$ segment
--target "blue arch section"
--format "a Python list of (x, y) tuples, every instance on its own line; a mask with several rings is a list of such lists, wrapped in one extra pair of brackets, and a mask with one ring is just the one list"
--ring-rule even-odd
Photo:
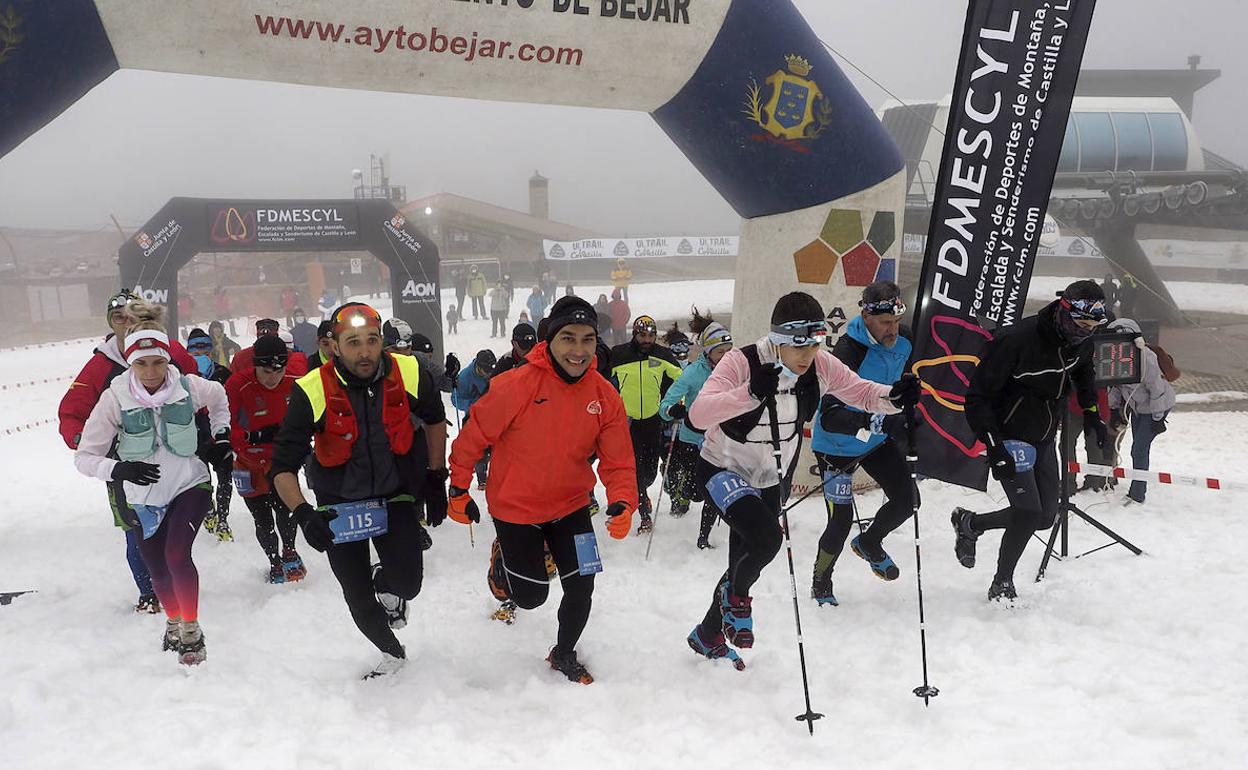
[(674, 98), (653, 113), (654, 119), (741, 216), (748, 218), (786, 212), (831, 201), (873, 186), (900, 171), (904, 165), (899, 151), (871, 110), (791, 2), (733, 1), (716, 40), (692, 78)]
[(120, 68), (93, 0), (6, 0), (0, 3), (0, 156), (4, 155), (61, 113), (97, 84)]

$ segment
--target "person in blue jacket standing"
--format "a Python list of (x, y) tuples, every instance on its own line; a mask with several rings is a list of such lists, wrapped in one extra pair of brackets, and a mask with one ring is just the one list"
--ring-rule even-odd
[[(471, 417), (470, 409), (487, 391), (497, 363), (497, 359), (494, 353), (486, 348), (477, 353), (472, 366), (458, 373), (451, 395), (452, 404), (459, 411), (465, 413), (464, 421), (465, 425)], [(478, 483), (478, 490), (484, 490), (487, 482), (490, 453), (488, 449), (474, 467)]]
[[(820, 605), (839, 604), (833, 592), (832, 573), (855, 518), (852, 485), (853, 470), (859, 466), (882, 487), (886, 500), (869, 527), (851, 540), (851, 551), (868, 562), (875, 576), (887, 581), (899, 578), (899, 569), (881, 545), (884, 537), (905, 522), (912, 512), (912, 482), (900, 443), (905, 426), (903, 414), (887, 416), (868, 413), (844, 404), (832, 396), (824, 396), (813, 429), (812, 446), (824, 480), (824, 494), (828, 509), (828, 524), (819, 541), (812, 582), (812, 596)], [(895, 384), (906, 370), (912, 349), (909, 333), (900, 323), (906, 311), (898, 285), (890, 281), (876, 281), (863, 289), (860, 315), (854, 318), (831, 352), (864, 379), (885, 384)]]
[(694, 478), (694, 470), (704, 438), (704, 432), (691, 425), (687, 418), (688, 411), (715, 367), (724, 354), (733, 347), (733, 340), (727, 328), (715, 321), (710, 315), (702, 316), (695, 307), (690, 329), (697, 337), (701, 355), (684, 369), (683, 373), (669, 389), (660, 403), (659, 412), (662, 419), (676, 421), (678, 432), (667, 474), (667, 490), (672, 498), (672, 516), (683, 516), (689, 509), (691, 501), (703, 500), (703, 505), (697, 547), (701, 549), (713, 548), (709, 541), (709, 534), (719, 514), (712, 501), (703, 499), (703, 495)]

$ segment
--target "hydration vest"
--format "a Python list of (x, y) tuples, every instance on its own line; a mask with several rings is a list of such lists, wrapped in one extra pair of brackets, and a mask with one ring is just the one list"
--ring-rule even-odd
[(179, 381), (186, 395), (181, 399), (164, 405), (158, 410), (138, 404), (130, 394), (127, 380), (123, 377), (115, 380), (120, 385), (111, 388), (118, 399), (121, 415), (121, 423), (117, 449), (118, 457), (124, 461), (140, 461), (149, 459), (155, 452), (159, 441), (174, 454), (181, 457), (194, 456), (198, 447), (198, 430), (195, 419), (195, 410), (184, 375)]
[[(350, 457), (353, 446), (359, 435), (359, 427), (346, 390), (331, 360), (300, 378), (296, 383), (307, 395), (312, 406), (315, 420), (324, 415), (324, 429), (314, 434), (314, 453), (318, 463), (326, 468), (344, 465)], [(406, 455), (412, 447), (415, 431), (407, 398), (409, 393), (416, 397), (419, 383), (419, 365), (414, 357), (387, 353), (392, 365), (389, 372), (380, 384), (382, 388), (382, 421), (392, 452), (397, 455)]]
[[(820, 399), (817, 365), (813, 361), (811, 365), (798, 379), (791, 392), (797, 397), (797, 420), (794, 426), (794, 433), (800, 435), (802, 426), (811, 420), (817, 412)], [(748, 435), (758, 424), (765, 409), (765, 403), (760, 403), (757, 407), (750, 411), (721, 423), (720, 428), (727, 437), (739, 443), (749, 443)], [(759, 358), (757, 345), (749, 345), (740, 349), (747, 359), (751, 375), (763, 365)], [(780, 438), (784, 442), (792, 439), (793, 435)]]

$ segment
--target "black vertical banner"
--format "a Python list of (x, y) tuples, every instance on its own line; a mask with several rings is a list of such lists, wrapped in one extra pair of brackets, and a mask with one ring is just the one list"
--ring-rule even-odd
[(983, 448), (965, 422), (965, 391), (983, 345), (992, 335), (981, 327), (980, 318), (1005, 327), (1020, 319), (1096, 0), (971, 0), (948, 120), (914, 322), (915, 350), (913, 369), (925, 385), (919, 409), (925, 419), (919, 435), (919, 470), (923, 475), (982, 490), (986, 487), (987, 466), (976, 458)]

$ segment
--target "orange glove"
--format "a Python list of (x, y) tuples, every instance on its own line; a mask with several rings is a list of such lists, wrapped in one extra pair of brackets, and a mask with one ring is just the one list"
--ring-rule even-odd
[(471, 522), (480, 522), (479, 508), (466, 490), (452, 486), (448, 491), (447, 515), (456, 522), (467, 525)]
[(614, 539), (621, 540), (626, 539), (631, 531), (633, 511), (623, 502), (615, 502), (610, 505), (606, 511), (608, 532)]

